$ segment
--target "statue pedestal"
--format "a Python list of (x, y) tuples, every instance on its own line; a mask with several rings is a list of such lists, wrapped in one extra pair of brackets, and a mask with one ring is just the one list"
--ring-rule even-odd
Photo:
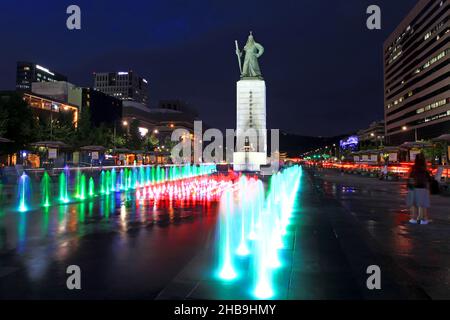
[(265, 81), (260, 79), (244, 79), (237, 82), (237, 114), (236, 137), (236, 151), (233, 155), (233, 168), (237, 171), (259, 171), (261, 165), (267, 164), (267, 143), (266, 120), (266, 90)]

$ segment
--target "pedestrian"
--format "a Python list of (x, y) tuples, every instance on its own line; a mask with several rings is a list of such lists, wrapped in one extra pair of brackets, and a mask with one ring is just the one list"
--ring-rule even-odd
[(410, 215), (411, 219), (408, 221), (413, 224), (417, 224), (417, 208), (415, 204), (414, 197), (414, 181), (415, 180), (410, 177), (408, 179), (407, 185), (407, 189), (406, 204), (410, 211)]
[(428, 210), (430, 206), (430, 195), (429, 188), (431, 177), (427, 169), (425, 157), (422, 153), (416, 155), (415, 162), (411, 170), (408, 183), (410, 188), (408, 192), (407, 203), (410, 207), (411, 213), (411, 218), (410, 223), (427, 225), (430, 222), (428, 216)]
[(389, 165), (385, 164), (382, 170), (381, 179), (382, 180), (387, 180), (388, 174), (388, 166)]

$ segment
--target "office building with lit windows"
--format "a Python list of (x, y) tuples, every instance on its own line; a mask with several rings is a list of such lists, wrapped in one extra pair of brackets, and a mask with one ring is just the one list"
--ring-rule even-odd
[(13, 96), (18, 94), (27, 104), (31, 109), (34, 115), (39, 119), (47, 119), (47, 121), (51, 121), (59, 119), (71, 120), (74, 126), (77, 127), (79, 118), (79, 107), (76, 105), (49, 97), (33, 93), (30, 93), (22, 91), (0, 91), (0, 99), (8, 100)]
[(38, 64), (31, 62), (17, 61), (16, 84), (16, 90), (21, 91), (30, 92), (32, 88), (32, 82), (48, 82), (67, 81), (67, 77), (63, 75), (48, 69), (48, 68)]
[(148, 81), (131, 70), (126, 72), (112, 72), (94, 73), (94, 89), (95, 89), (109, 95), (122, 100), (128, 100), (140, 103), (144, 105), (148, 105)]
[(387, 144), (398, 144), (408, 141), (431, 139), (445, 133), (450, 133), (450, 92), (449, 39), (450, 35), (449, 14), (450, 0), (420, 0), (417, 4), (384, 43), (384, 90), (385, 133)]

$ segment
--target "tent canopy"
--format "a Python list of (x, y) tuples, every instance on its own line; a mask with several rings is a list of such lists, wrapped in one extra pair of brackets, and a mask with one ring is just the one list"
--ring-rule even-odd
[(450, 134), (444, 134), (438, 137), (433, 139), (433, 141), (437, 141), (437, 142), (441, 141), (446, 142), (450, 142)]
[(87, 151), (94, 151), (103, 152), (107, 149), (105, 147), (101, 146), (92, 145), (90, 146), (84, 146), (80, 148), (80, 150)]
[(38, 147), (55, 148), (70, 148), (70, 146), (61, 141), (38, 141), (40, 142), (31, 143), (30, 145), (34, 147)]

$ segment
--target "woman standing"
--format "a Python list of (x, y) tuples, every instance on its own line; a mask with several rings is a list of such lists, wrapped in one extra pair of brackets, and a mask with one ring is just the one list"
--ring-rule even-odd
[[(408, 201), (411, 208), (418, 208), (418, 215), (416, 219), (414, 212), (410, 222), (413, 223), (417, 223), (425, 225), (429, 223), (428, 212), (427, 212), (430, 205), (429, 185), (430, 179), (430, 175), (427, 169), (426, 161), (424, 155), (421, 153), (417, 155), (409, 177), (413, 188), (414, 189), (409, 192), (413, 191), (412, 199)], [(410, 196), (408, 194), (408, 199)]]

